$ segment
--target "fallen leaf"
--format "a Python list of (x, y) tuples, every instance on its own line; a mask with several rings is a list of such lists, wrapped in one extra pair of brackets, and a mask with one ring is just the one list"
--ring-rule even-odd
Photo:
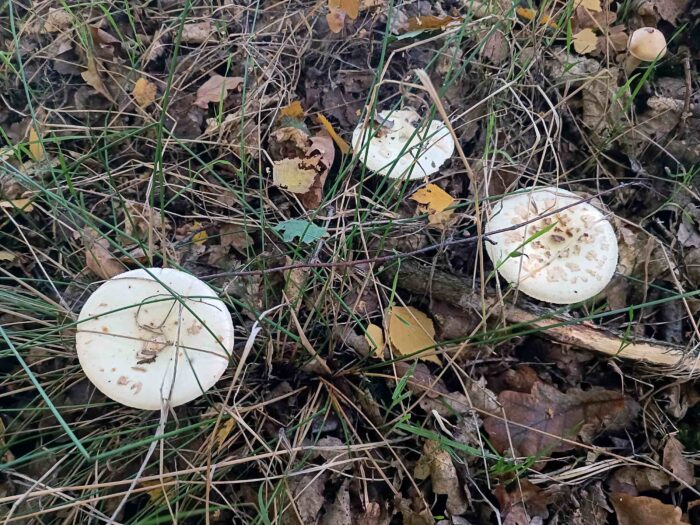
[(326, 229), (316, 225), (306, 220), (298, 219), (292, 219), (281, 222), (272, 229), (278, 233), (282, 233), (284, 242), (292, 242), (298, 237), (301, 243), (309, 244), (315, 242), (328, 235)]
[(610, 498), (618, 521), (618, 525), (680, 525), (688, 524), (682, 520), (682, 511), (679, 507), (662, 503), (660, 500), (654, 498), (642, 496), (631, 496), (624, 494), (613, 494)]
[(442, 227), (448, 223), (455, 210), (448, 210), (446, 209), (454, 203), (454, 199), (440, 187), (434, 184), (428, 184), (427, 186), (416, 191), (410, 198), (422, 205), (417, 208), (422, 213), (428, 213), (429, 224)]
[(369, 324), (366, 329), (365, 337), (369, 345), (372, 356), (382, 359), (384, 356), (384, 352), (385, 342), (383, 330), (380, 326), (373, 324)]
[(501, 65), (511, 54), (509, 45), (504, 33), (499, 30), (494, 30), (484, 43), (480, 53), (494, 64)]
[[(399, 355), (412, 355), (435, 346), (434, 336), (435, 330), (432, 320), (424, 313), (412, 307), (406, 307), (392, 306), (385, 315), (388, 337), (392, 347)], [(441, 365), (440, 359), (435, 355), (427, 355), (423, 353), (416, 357)]]
[[(293, 268), (284, 272), (285, 281), (284, 292), (290, 304), (296, 306), (297, 308), (301, 305), (300, 300), (303, 298), (304, 292), (310, 269), (308, 268)], [(286, 259), (286, 264), (291, 265), (294, 261), (288, 257)]]
[(44, 31), (51, 33), (56, 32), (62, 32), (70, 29), (74, 20), (73, 14), (61, 8), (50, 8), (44, 25)]
[(204, 246), (208, 238), (207, 232), (204, 228), (201, 223), (197, 222), (192, 224), (191, 230), (196, 232), (192, 237), (191, 241), (195, 245), (200, 246)]
[(235, 224), (225, 224), (219, 228), (219, 243), (227, 248), (231, 247), (240, 253), (245, 254), (249, 248), (253, 245), (253, 241), (246, 227)]
[(30, 154), (33, 161), (38, 162), (42, 161), (46, 158), (45, 154), (45, 150), (40, 138), (34, 126), (31, 126), (29, 130), (29, 144)]
[[(166, 501), (166, 493), (169, 495), (171, 491), (171, 487), (165, 487), (161, 481), (162, 480), (148, 480), (140, 483), (143, 487), (151, 487), (146, 491), (152, 503), (160, 503)], [(163, 481), (167, 482), (173, 479), (169, 476), (163, 479)]]
[(0, 201), (0, 208), (11, 210), (17, 210), (28, 213), (32, 212), (34, 210), (34, 206), (31, 203), (31, 199), (24, 198), (22, 199), (16, 199), (10, 200)]
[(236, 420), (233, 418), (229, 417), (221, 424), (217, 430), (216, 435), (214, 440), (214, 444), (217, 445), (217, 450), (220, 450), (226, 440), (235, 426)]
[(639, 409), (639, 405), (633, 400), (619, 392), (597, 388), (586, 391), (575, 389), (563, 393), (552, 386), (537, 381), (529, 394), (515, 391), (503, 391), (497, 396), (503, 408), (506, 421), (517, 424), (509, 424), (497, 417), (490, 416), (485, 419), (485, 427), (495, 448), (503, 453), (513, 447), (515, 456), (528, 457), (557, 452), (564, 452), (575, 448), (574, 444), (562, 441), (558, 438), (564, 438), (574, 441), (579, 437), (583, 442), (589, 442), (596, 435), (605, 430), (614, 430), (622, 428), (631, 421)]
[(351, 151), (351, 147), (335, 130), (332, 125), (324, 115), (318, 113), (317, 118), (318, 122), (323, 126), (325, 130), (328, 134), (333, 140), (340, 150), (342, 154), (346, 155)]
[(352, 20), (356, 19), (359, 13), (360, 4), (359, 0), (329, 0), (328, 5), (329, 9), (338, 9), (344, 11)]
[(522, 7), (516, 7), (516, 14), (521, 17), (529, 21), (537, 19), (540, 25), (546, 25), (554, 29), (558, 29), (558, 25), (553, 21), (551, 17), (545, 14), (538, 16), (538, 12), (533, 9)]
[(656, 18), (660, 18), (676, 26), (678, 17), (686, 11), (689, 4), (689, 0), (647, 0), (642, 4), (645, 9), (645, 14), (654, 15), (659, 14)]
[(408, 18), (407, 32), (410, 32), (424, 30), (441, 30), (446, 28), (451, 25), (457, 25), (463, 22), (464, 18), (445, 15), (446, 16), (439, 16), (425, 15), (423, 16), (416, 16)]
[(299, 194), (303, 194), (309, 191), (313, 184), (317, 174), (316, 169), (312, 166), (308, 167), (304, 167), (304, 163), (305, 159), (293, 158), (295, 159), (284, 159), (273, 162), (273, 184), (278, 187), (290, 192)]
[(82, 72), (81, 76), (85, 82), (110, 101), (113, 101), (111, 93), (108, 90), (102, 80), (95, 57), (89, 56), (88, 59), (88, 65), (87, 70)]
[(13, 261), (17, 258), (17, 254), (8, 251), (2, 250), (0, 250), (0, 261), (12, 262)]
[(636, 496), (641, 492), (656, 491), (661, 491), (670, 484), (670, 477), (660, 469), (652, 468), (634, 467), (626, 466), (616, 470), (608, 481), (609, 487), (611, 492), (620, 493)]
[(98, 46), (98, 48), (103, 48), (107, 47), (111, 48), (110, 52), (105, 58), (112, 55), (114, 50), (119, 50), (121, 47), (121, 42), (116, 38), (106, 31), (96, 26), (89, 26), (90, 31), (94, 45)]
[(181, 37), (182, 42), (190, 44), (200, 44), (204, 43), (211, 38), (213, 38), (214, 29), (210, 21), (204, 21), (206, 22), (184, 24)]
[(535, 522), (534, 518), (540, 518), (539, 524), (550, 515), (546, 506), (553, 500), (550, 495), (526, 479), (520, 479), (517, 484), (513, 484), (512, 490), (507, 491), (503, 484), (499, 484), (493, 492), (498, 501), (501, 512), (501, 516), (504, 524), (513, 525), (529, 525)]
[(683, 445), (675, 436), (670, 436), (667, 441), (663, 451), (663, 466), (673, 474), (676, 479), (689, 485), (694, 487), (695, 481), (694, 468), (688, 460), (683, 455), (684, 449)]
[(601, 0), (578, 0), (575, 5), (575, 7), (583, 7), (591, 11), (599, 12), (602, 11)]
[(593, 30), (589, 28), (584, 28), (573, 36), (573, 45), (576, 52), (580, 54), (589, 54), (595, 51), (598, 45), (598, 38)]
[(124, 272), (125, 270), (124, 266), (110, 253), (108, 241), (91, 228), (87, 228), (83, 230), (83, 243), (86, 255), (86, 267), (103, 279), (109, 279)]
[(320, 134), (311, 138), (311, 143), (307, 152), (307, 160), (315, 159), (314, 164), (316, 171), (316, 176), (307, 192), (300, 196), (300, 200), (306, 209), (314, 209), (318, 208), (323, 200), (323, 187), (335, 158), (335, 151), (331, 137), (324, 134)]
[(202, 85), (197, 91), (197, 98), (193, 104), (204, 109), (208, 108), (208, 103), (213, 102), (219, 102), (226, 98), (228, 91), (236, 89), (242, 85), (245, 80), (241, 77), (225, 77), (215, 74)]
[(318, 516), (325, 503), (324, 491), (326, 476), (313, 473), (292, 477), (288, 482), (291, 499), (290, 503), (295, 507), (289, 508), (282, 517), (282, 525), (307, 525), (316, 524)]
[(443, 211), (453, 204), (454, 200), (451, 195), (435, 184), (428, 184), (428, 185), (417, 190), (417, 191), (409, 197), (418, 203), (426, 206), (429, 212), (439, 212)]
[(430, 477), (432, 484), (432, 490), (435, 495), (447, 495), (446, 509), (453, 515), (463, 514), (467, 509), (467, 501), (458, 478), (456, 469), (448, 452), (443, 449), (437, 441), (429, 440), (424, 443), (422, 454), (415, 466), (414, 477), (419, 480), (424, 480)]
[(136, 81), (132, 94), (138, 105), (143, 108), (147, 107), (155, 101), (157, 92), (157, 85), (142, 77)]
[(318, 525), (353, 525), (349, 488), (351, 480), (345, 479), (340, 487), (334, 490), (336, 495), (334, 501), (327, 507)]
[(301, 101), (294, 101), (285, 107), (280, 110), (280, 115), (284, 117), (284, 116), (292, 118), (301, 119), (304, 115), (304, 111), (300, 102)]

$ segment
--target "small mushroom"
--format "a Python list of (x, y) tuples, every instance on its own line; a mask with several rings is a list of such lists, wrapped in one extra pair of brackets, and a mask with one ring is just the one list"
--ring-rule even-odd
[(171, 406), (182, 405), (202, 395), (218, 381), (228, 366), (234, 339), (232, 318), (225, 305), (208, 285), (189, 274), (173, 269), (150, 268), (125, 272), (105, 282), (90, 296), (80, 312), (76, 340), (76, 346), (80, 364), (90, 381), (106, 396), (127, 406), (149, 410), (159, 409), (167, 402)]
[(617, 265), (618, 247), (614, 230), (601, 212), (589, 203), (580, 203), (526, 225), (517, 227), (521, 224), (579, 201), (580, 197), (570, 192), (555, 188), (536, 188), (529, 192), (506, 197), (496, 204), (493, 215), (484, 229), (488, 239), (485, 244), (486, 250), (501, 276), (510, 283), (516, 283), (520, 291), (536, 299), (556, 304), (569, 304), (589, 299), (602, 291), (612, 278)]
[(419, 179), (436, 172), (453, 154), (455, 145), (452, 137), (444, 122), (433, 119), (428, 126), (419, 127), (421, 118), (415, 110), (409, 108), (401, 110), (378, 112), (377, 123), (366, 127), (361, 123), (353, 132), (352, 145), (360, 160), (373, 172), (396, 179), (400, 178)]
[(638, 67), (641, 62), (652, 62), (663, 57), (667, 52), (666, 40), (662, 32), (655, 28), (649, 27), (644, 27), (634, 31), (629, 38), (628, 43), (628, 55), (625, 60), (624, 67), (626, 73), (629, 74)]

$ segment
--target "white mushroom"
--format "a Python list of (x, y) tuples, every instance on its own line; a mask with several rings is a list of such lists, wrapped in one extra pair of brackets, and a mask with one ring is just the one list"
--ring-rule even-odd
[[(602, 291), (612, 278), (616, 268), (618, 256), (618, 246), (614, 230), (601, 212), (589, 203), (579, 203), (574, 206), (521, 227), (488, 236), (485, 246), (488, 254), (501, 276), (510, 283), (516, 283), (520, 291), (539, 300), (560, 304), (570, 304), (588, 299)], [(556, 188), (536, 188), (531, 191), (507, 197), (496, 204), (493, 214), (485, 228), (485, 234), (508, 229), (581, 200), (576, 194)]]
[(184, 404), (202, 395), (220, 379), (228, 365), (234, 339), (232, 318), (225, 305), (208, 285), (189, 274), (173, 269), (152, 269), (125, 272), (104, 283), (90, 296), (80, 312), (76, 344), (80, 364), (88, 378), (106, 396), (127, 406), (150, 410), (160, 409), (166, 401), (171, 407)]
[(419, 126), (421, 118), (415, 110), (409, 108), (403, 110), (379, 112), (377, 121), (382, 122), (365, 127), (363, 122), (354, 130), (352, 140), (353, 149), (367, 168), (379, 174), (393, 178), (419, 179), (436, 172), (453, 154), (455, 145), (450, 132), (442, 121), (434, 120), (427, 127)]
[(629, 74), (638, 67), (641, 62), (652, 62), (663, 57), (667, 50), (665, 37), (662, 32), (655, 28), (649, 27), (644, 27), (634, 31), (630, 36), (628, 40), (628, 55), (623, 66), (627, 74)]

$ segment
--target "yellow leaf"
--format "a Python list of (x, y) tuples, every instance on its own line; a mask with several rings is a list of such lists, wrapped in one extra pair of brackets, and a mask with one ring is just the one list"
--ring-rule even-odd
[(235, 419), (229, 418), (222, 424), (221, 424), (217, 431), (214, 442), (218, 447), (216, 448), (220, 449), (227, 438), (229, 436), (235, 425)]
[(318, 122), (323, 126), (326, 131), (331, 137), (340, 150), (342, 154), (348, 154), (351, 150), (350, 146), (335, 130), (332, 125), (325, 116), (319, 113), (317, 117)]
[(208, 235), (206, 231), (203, 227), (201, 223), (196, 222), (191, 226), (191, 231), (197, 231), (192, 237), (192, 242), (194, 245), (203, 246), (206, 242), (208, 238)]
[(292, 103), (285, 107), (281, 109), (280, 115), (283, 116), (300, 119), (304, 116), (304, 111), (301, 105), (300, 101), (293, 101)]
[(385, 345), (384, 334), (382, 328), (374, 324), (367, 325), (365, 337), (369, 345), (372, 357), (383, 359), (384, 355), (384, 349)]
[[(165, 500), (166, 492), (170, 490), (164, 487), (162, 482), (159, 480), (150, 480), (141, 482), (141, 485), (145, 487), (154, 487), (147, 491), (147, 492), (152, 503), (159, 503)], [(169, 481), (169, 478), (165, 478), (164, 482)]]
[(600, 12), (602, 11), (601, 0), (579, 0), (575, 5), (575, 7), (581, 6), (589, 10), (589, 11)]
[(356, 19), (359, 13), (360, 4), (360, 0), (329, 0), (328, 4), (329, 10), (339, 10), (343, 12), (352, 19)]
[[(517, 7), (516, 10), (517, 15), (527, 20), (533, 20), (538, 17), (537, 11), (533, 9), (522, 7)], [(558, 29), (558, 25), (547, 15), (542, 15), (538, 20), (540, 25), (546, 25), (554, 29)]]
[(450, 209), (439, 212), (433, 213), (428, 216), (428, 223), (435, 226), (442, 227), (446, 226), (450, 220), (454, 212), (455, 211)]
[(31, 212), (35, 209), (31, 203), (31, 199), (13, 199), (15, 200), (0, 201), (0, 207), (7, 209), (18, 209), (24, 212)]
[(580, 54), (587, 54), (593, 52), (597, 46), (598, 39), (594, 32), (591, 28), (586, 28), (573, 35), (573, 45), (576, 52)]
[[(401, 307), (393, 306), (387, 313), (387, 330), (392, 348), (401, 355), (410, 355), (435, 346), (434, 336), (435, 330), (432, 320), (424, 313), (412, 307)], [(440, 359), (435, 355), (420, 354), (417, 358), (436, 363), (441, 364)]]
[(1, 250), (0, 251), (0, 261), (4, 261), (11, 262), (15, 260), (16, 258), (16, 254), (7, 251)]
[(302, 167), (301, 163), (303, 159), (296, 158), (294, 159), (285, 159), (273, 162), (273, 184), (281, 188), (294, 193), (303, 194), (309, 191), (314, 182), (317, 173), (315, 169)]
[(155, 101), (157, 92), (157, 86), (153, 83), (142, 77), (136, 81), (132, 94), (138, 105), (143, 108), (147, 107)]
[(454, 203), (454, 199), (440, 187), (434, 184), (428, 184), (428, 185), (417, 190), (410, 198), (420, 204), (426, 205), (429, 212), (434, 213), (443, 211)]
[(39, 162), (45, 159), (45, 151), (42, 143), (36, 129), (32, 126), (29, 131), (29, 144), (30, 154), (33, 161)]

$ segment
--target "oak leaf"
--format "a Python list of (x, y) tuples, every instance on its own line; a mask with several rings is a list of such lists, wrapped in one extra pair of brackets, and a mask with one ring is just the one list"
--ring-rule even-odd
[(516, 455), (521, 456), (533, 457), (546, 453), (563, 452), (573, 449), (575, 444), (561, 439), (574, 441), (578, 438), (585, 442), (589, 442), (599, 433), (605, 430), (621, 429), (633, 419), (639, 409), (638, 403), (619, 392), (597, 388), (586, 391), (572, 389), (564, 394), (552, 386), (537, 381), (529, 393), (510, 391), (504, 391), (499, 394), (498, 399), (503, 408), (505, 420), (492, 416), (486, 418), (485, 427), (495, 448), (502, 452), (511, 448), (511, 443)]
[(682, 520), (682, 512), (680, 508), (673, 505), (665, 504), (659, 500), (654, 498), (642, 496), (632, 496), (625, 494), (621, 494), (615, 493), (610, 498), (616, 513), (617, 520), (619, 525), (685, 525), (688, 523)]

